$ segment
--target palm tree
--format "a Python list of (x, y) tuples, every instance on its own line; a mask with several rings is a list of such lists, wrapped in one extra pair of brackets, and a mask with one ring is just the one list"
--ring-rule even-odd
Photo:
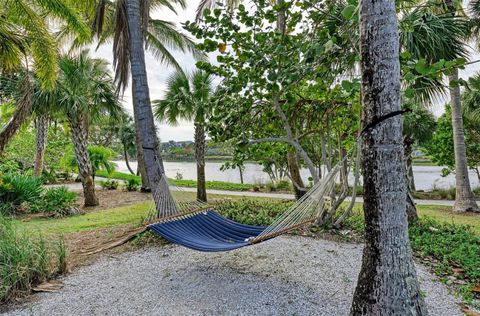
[(176, 72), (168, 79), (167, 86), (167, 91), (163, 100), (157, 100), (153, 102), (156, 117), (160, 120), (176, 125), (179, 119), (193, 120), (195, 129), (194, 142), (195, 140), (195, 154), (197, 166), (197, 199), (201, 201), (207, 201), (205, 177), (205, 151), (206, 137), (205, 132), (206, 116), (208, 118), (210, 97), (213, 89), (211, 75), (201, 70), (197, 70), (189, 76), (186, 75), (182, 72)]
[(88, 51), (82, 51), (79, 55), (74, 57), (66, 56), (61, 58), (59, 62), (60, 74), (59, 81), (55, 90), (56, 101), (55, 105), (58, 106), (58, 110), (64, 114), (70, 128), (70, 132), (74, 146), (77, 165), (84, 192), (85, 206), (93, 206), (98, 205), (98, 199), (95, 193), (94, 172), (88, 149), (88, 127), (91, 121), (100, 116), (105, 114), (116, 115), (121, 111), (121, 107), (115, 93), (115, 87), (108, 69), (108, 64), (105, 60), (89, 58)]
[[(480, 212), (471, 188), (468, 171), (468, 164), (466, 150), (462, 107), (460, 85), (458, 85), (459, 75), (458, 68), (454, 67), (448, 77), (450, 85), (449, 89), (450, 93), (450, 101), (451, 107), (453, 136), (455, 159), (455, 171), (456, 189), (455, 202), (453, 207), (453, 211), (458, 212), (464, 212), (469, 211), (476, 212)], [(452, 0), (446, 1), (447, 11), (452, 16), (456, 16), (461, 9), (462, 3)], [(460, 35), (467, 37), (468, 33), (462, 32)], [(476, 6), (474, 2), (472, 6), (474, 13)]]
[[(364, 134), (362, 150), (363, 158), (362, 166), (364, 181), (365, 247), (363, 253), (362, 265), (351, 308), (350, 315), (426, 315), (427, 311), (421, 295), (411, 251), (407, 230), (405, 172), (403, 157), (402, 127), (401, 118), (397, 115), (373, 127), (374, 131), (368, 131)], [(364, 124), (369, 124), (384, 115), (400, 110), (400, 74), (398, 25), (395, 0), (363, 0), (360, 5), (360, 35), (361, 47), (362, 97)]]
[[(160, 148), (155, 126), (151, 104), (147, 79), (144, 48), (144, 35), (142, 26), (146, 21), (148, 17), (144, 16), (148, 9), (144, 7), (145, 3), (138, 0), (131, 0), (126, 3), (126, 11), (128, 27), (129, 48), (129, 52), (132, 80), (132, 90), (134, 114), (135, 123), (140, 136), (141, 148), (137, 148), (143, 151), (143, 156), (150, 186), (155, 197), (156, 207), (160, 213), (162, 205), (174, 204), (170, 191), (162, 188), (166, 177), (162, 159), (160, 153)], [(168, 203), (162, 203), (159, 201), (167, 201)]]
[[(187, 36), (178, 31), (173, 23), (164, 20), (154, 19), (150, 16), (150, 11), (162, 7), (167, 8), (176, 13), (173, 5), (180, 5), (183, 9), (187, 3), (183, 0), (175, 0), (129, 1), (123, 0), (107, 1), (79, 2), (86, 7), (86, 11), (100, 40), (100, 44), (113, 39), (113, 48), (115, 75), (115, 81), (120, 92), (125, 90), (131, 73), (132, 81), (132, 89), (135, 125), (137, 130), (137, 148), (139, 168), (142, 174), (142, 187), (156, 182), (163, 173), (163, 164), (159, 149), (150, 102), (145, 66), (144, 49), (148, 50), (161, 62), (175, 67), (180, 70), (180, 66), (169, 49), (192, 53), (197, 58), (204, 56), (196, 50), (194, 42)], [(144, 173), (149, 174), (148, 179), (144, 179)]]
[[(36, 76), (44, 89), (53, 89), (58, 72), (57, 57), (58, 48), (47, 21), (52, 18), (61, 23), (80, 38), (84, 39), (90, 36), (90, 31), (78, 14), (66, 1), (59, 0), (55, 1), (44, 1), (34, 0), (30, 1), (18, 0), (12, 1), (0, 0), (0, 41), (3, 47), (0, 51), (0, 73), (9, 73), (19, 71), (23, 66), (28, 68), (32, 60)], [(32, 91), (31, 77), (26, 75), (22, 87), (23, 97), (17, 104), (16, 110), (10, 121), (0, 132), (0, 154), (5, 147), (31, 113), (31, 95)]]

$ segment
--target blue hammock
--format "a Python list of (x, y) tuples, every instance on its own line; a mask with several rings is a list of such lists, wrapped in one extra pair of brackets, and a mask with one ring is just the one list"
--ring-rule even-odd
[(228, 251), (250, 245), (249, 239), (257, 237), (267, 227), (246, 225), (238, 223), (223, 217), (212, 209), (186, 217), (171, 220), (150, 225), (149, 229), (170, 241), (195, 250), (210, 252)]

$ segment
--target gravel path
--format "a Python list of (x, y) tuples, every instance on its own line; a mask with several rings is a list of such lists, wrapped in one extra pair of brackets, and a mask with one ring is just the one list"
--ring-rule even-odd
[[(361, 262), (361, 245), (339, 243), (323, 240), (291, 236), (279, 238), (254, 246), (227, 253), (201, 253), (177, 246), (155, 247), (113, 256), (105, 256), (94, 264), (79, 269), (63, 279), (65, 286), (60, 292), (38, 294), (33, 300), (19, 309), (11, 311), (5, 315), (206, 315), (347, 315)], [(422, 288), (431, 315), (462, 316), (454, 297), (422, 266), (418, 271)]]

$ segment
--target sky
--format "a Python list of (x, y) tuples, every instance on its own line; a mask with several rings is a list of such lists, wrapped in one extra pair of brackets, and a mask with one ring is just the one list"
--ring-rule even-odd
[[(161, 99), (165, 92), (166, 86), (165, 84), (168, 78), (176, 69), (160, 63), (146, 50), (146, 64), (150, 94), (151, 100)], [(179, 141), (193, 140), (194, 133), (193, 122), (181, 121), (177, 126), (173, 126), (163, 123), (157, 123), (159, 130), (159, 135), (162, 142), (166, 142), (170, 140)], [(181, 24), (187, 20), (192, 21), (195, 19), (195, 10), (200, 0), (188, 0), (188, 7), (184, 10), (177, 7), (177, 15), (170, 11), (166, 10), (159, 11), (152, 14), (153, 18), (174, 22), (178, 25), (178, 29), (187, 34), (182, 28)], [(98, 48), (92, 46), (91, 51), (93, 56), (106, 59), (111, 63), (113, 62), (112, 46), (110, 45), (104, 45)], [(173, 51), (172, 53), (176, 58), (180, 65), (187, 71), (191, 71), (195, 69), (195, 61), (191, 56)], [(130, 84), (125, 91), (123, 98), (123, 104), (126, 110), (133, 114), (131, 90)]]
[[(146, 64), (151, 100), (161, 99), (165, 92), (167, 78), (174, 72), (174, 69), (159, 62), (146, 50)], [(193, 122), (181, 121), (178, 125), (173, 126), (163, 123), (157, 123), (161, 141), (166, 142), (171, 140), (180, 141), (193, 140), (194, 131)], [(165, 20), (176, 23), (179, 29), (186, 33), (182, 28), (181, 23), (194, 20), (196, 8), (200, 0), (190, 0), (186, 9), (177, 8), (177, 15), (168, 10), (160, 10), (152, 14), (153, 18)], [(195, 60), (189, 55), (178, 52), (171, 52), (185, 71), (191, 71), (195, 69)], [(103, 58), (111, 62), (113, 61), (112, 49), (112, 45), (105, 45), (97, 49), (91, 48), (92, 55)], [(437, 99), (431, 106), (432, 112), (437, 116), (441, 115), (444, 111), (444, 104), (449, 101), (448, 94), (446, 97)], [(480, 71), (480, 63), (476, 63), (471, 65), (467, 65), (465, 70), (460, 70), (460, 77), (467, 79), (476, 73)], [(126, 110), (133, 114), (131, 91), (131, 86), (128, 86), (125, 92), (123, 103)], [(476, 53), (472, 48), (471, 50), (470, 61), (480, 60), (480, 54)]]

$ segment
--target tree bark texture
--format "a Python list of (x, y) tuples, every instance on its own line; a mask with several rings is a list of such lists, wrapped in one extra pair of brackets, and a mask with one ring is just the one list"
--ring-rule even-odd
[(197, 200), (207, 202), (206, 184), (205, 171), (205, 145), (206, 141), (205, 132), (205, 127), (201, 124), (195, 123), (195, 133), (194, 137), (195, 145), (195, 156), (197, 167)]
[[(469, 177), (464, 132), (460, 90), (460, 86), (450, 87), (453, 137), (454, 144), (455, 166), (456, 192), (455, 202), (453, 207), (453, 211), (458, 212), (464, 212), (468, 211), (473, 212), (480, 212), (480, 211), (471, 188)], [(455, 68), (452, 74), (449, 78), (450, 82), (458, 80), (458, 69)]]
[(144, 40), (141, 17), (141, 7), (140, 0), (129, 0), (127, 3), (127, 14), (129, 38), (130, 42), (130, 58), (132, 81), (132, 91), (135, 125), (139, 131), (141, 144), (140, 151), (143, 149), (143, 154), (147, 173), (151, 188), (154, 195), (157, 211), (159, 215), (164, 213), (163, 207), (174, 205), (173, 199), (168, 188), (161, 185), (161, 181), (166, 181), (163, 163), (160, 153), (159, 147), (149, 93), (146, 69), (144, 47)]
[(299, 189), (304, 187), (304, 184), (300, 174), (300, 169), (297, 155), (294, 149), (292, 149), (288, 151), (287, 156), (287, 160), (288, 164), (289, 172), (292, 178), (292, 179), (296, 184), (293, 185), (295, 194), (295, 197), (297, 200), (301, 198), (306, 192), (306, 191)]
[(82, 184), (84, 196), (84, 204), (86, 207), (99, 205), (99, 202), (95, 192), (94, 174), (92, 165), (88, 151), (88, 138), (85, 113), (80, 113), (76, 115), (68, 118), (70, 127), (72, 140), (74, 144), (75, 154), (79, 174)]
[(137, 159), (137, 173), (140, 175), (141, 179), (141, 191), (144, 192), (149, 192), (151, 191), (150, 184), (148, 176), (145, 165), (143, 148), (140, 139), (140, 132), (137, 128), (136, 131), (136, 137)]
[(32, 112), (32, 92), (33, 94), (31, 83), (28, 77), (25, 80), (24, 89), (23, 93), (22, 98), (18, 104), (13, 116), (6, 126), (0, 131), (0, 156), (2, 155), (5, 148), (20, 128), (30, 116)]
[[(361, 269), (351, 308), (351, 315), (380, 315), (384, 316), (395, 315), (427, 315), (427, 311), (420, 292), (408, 236), (408, 227), (406, 211), (406, 189), (401, 116), (395, 116), (377, 125), (364, 134), (362, 147), (364, 186), (365, 242)], [(398, 26), (394, 0), (363, 0), (360, 5), (361, 60), (362, 80), (362, 96), (364, 124), (369, 124), (384, 115), (400, 109), (400, 74)]]
[(44, 168), (44, 158), (46, 146), (48, 138), (48, 134), (49, 120), (48, 115), (44, 114), (37, 117), (35, 121), (36, 133), (36, 151), (34, 167), (34, 176), (38, 177), (41, 175)]

